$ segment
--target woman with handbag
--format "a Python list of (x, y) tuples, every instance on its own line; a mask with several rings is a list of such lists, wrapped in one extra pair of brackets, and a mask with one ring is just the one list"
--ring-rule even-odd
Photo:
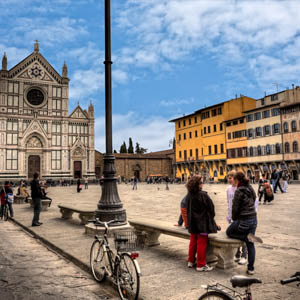
[(202, 191), (203, 182), (202, 181), (202, 177), (198, 176), (191, 177), (186, 186), (188, 191), (188, 194), (186, 198), (187, 212), (188, 224), (188, 228), (190, 235), (190, 239), (188, 261), (188, 267), (191, 268), (194, 266), (196, 253), (197, 254), (196, 265), (196, 270), (200, 272), (206, 272), (214, 269), (206, 264), (206, 249), (208, 241), (208, 234), (218, 232), (216, 231), (221, 229), (216, 224), (214, 219), (215, 215), (214, 205), (211, 199), (205, 191)]
[(11, 219), (12, 218), (14, 217), (13, 202), (13, 191), (10, 186), (10, 183), (7, 181), (5, 181), (5, 185), (4, 186), (0, 192), (1, 204), (1, 217), (2, 215), (2, 208), (5, 204), (5, 202), (7, 203), (9, 210)]

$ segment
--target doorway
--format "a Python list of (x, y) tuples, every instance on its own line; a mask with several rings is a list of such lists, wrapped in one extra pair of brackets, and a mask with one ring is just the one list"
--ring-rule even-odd
[(140, 171), (139, 170), (135, 170), (134, 172), (134, 176), (138, 179), (139, 182), (140, 180)]
[(80, 161), (74, 161), (74, 178), (82, 178), (82, 162)]
[(292, 170), (292, 177), (291, 175), (292, 179), (293, 180), (298, 180), (298, 172), (296, 170)]
[(38, 155), (30, 155), (28, 158), (28, 179), (32, 179), (35, 172), (36, 174), (36, 172), (40, 173), (40, 156)]

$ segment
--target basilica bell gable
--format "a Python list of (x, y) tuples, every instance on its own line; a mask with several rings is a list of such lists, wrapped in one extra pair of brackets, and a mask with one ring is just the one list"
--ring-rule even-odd
[[(0, 177), (4, 179), (30, 179), (34, 172), (39, 172), (43, 178), (62, 179), (68, 179), (86, 177), (94, 178), (94, 113), (93, 104), (89, 105), (88, 112), (78, 105), (69, 115), (69, 81), (67, 63), (63, 63), (61, 75), (53, 67), (40, 52), (38, 41), (35, 41), (33, 53), (8, 70), (9, 57), (4, 53), (0, 72)], [(76, 143), (80, 145), (82, 155), (73, 155)]]

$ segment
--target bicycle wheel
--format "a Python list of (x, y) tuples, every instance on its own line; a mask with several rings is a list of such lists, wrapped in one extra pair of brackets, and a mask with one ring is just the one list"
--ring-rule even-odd
[(8, 207), (6, 204), (3, 209), (3, 215), (4, 221), (7, 221), (8, 219)]
[(231, 298), (221, 292), (215, 291), (211, 291), (207, 292), (201, 296), (200, 297), (198, 300), (207, 300), (205, 299), (210, 300), (231, 300)]
[(105, 280), (107, 274), (106, 273), (106, 261), (105, 257), (106, 253), (103, 250), (102, 244), (97, 240), (95, 240), (92, 245), (91, 247), (90, 254), (90, 264), (92, 271), (92, 273), (96, 281), (101, 282)]
[(137, 300), (138, 298), (140, 286), (140, 275), (137, 270), (137, 268), (134, 261), (130, 256), (129, 254), (125, 253), (123, 254), (122, 254), (120, 258), (120, 262), (117, 268), (116, 277), (117, 275), (117, 280), (118, 292), (122, 300)]

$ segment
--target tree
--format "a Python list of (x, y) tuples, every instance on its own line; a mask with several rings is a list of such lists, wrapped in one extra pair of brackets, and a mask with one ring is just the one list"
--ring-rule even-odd
[(115, 149), (114, 152), (115, 154), (118, 153)]
[(174, 136), (173, 141), (173, 148), (175, 151), (176, 145), (176, 141)]
[(147, 149), (146, 149), (142, 147), (141, 148), (139, 143), (136, 143), (136, 148), (135, 152), (138, 154), (143, 154), (147, 152)]
[(140, 151), (140, 147), (139, 143), (136, 143), (135, 153), (140, 154), (141, 152)]
[(133, 155), (134, 151), (132, 139), (130, 136), (129, 140), (128, 153), (132, 153)]
[(127, 147), (125, 141), (124, 141), (120, 148), (120, 153), (127, 153), (128, 151), (127, 152)]

